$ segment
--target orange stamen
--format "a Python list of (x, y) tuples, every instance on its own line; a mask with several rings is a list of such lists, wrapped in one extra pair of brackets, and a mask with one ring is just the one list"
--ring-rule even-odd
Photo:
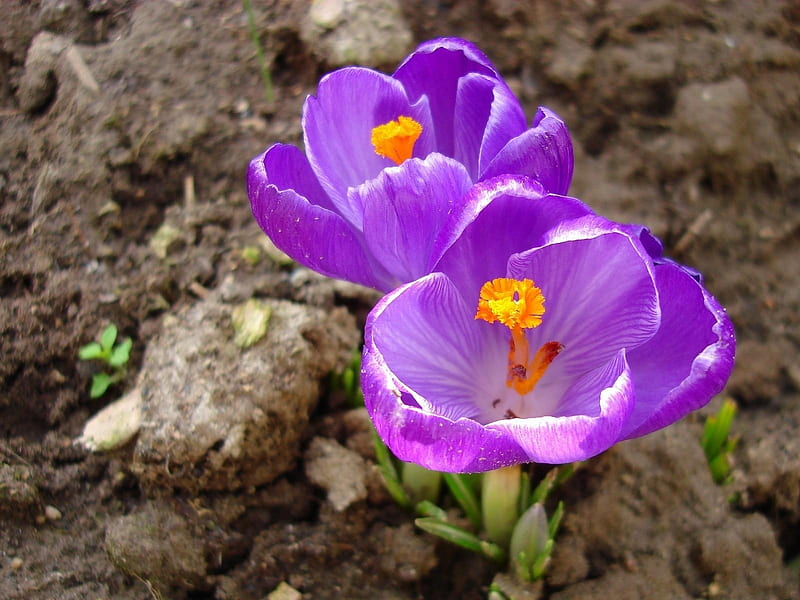
[(375, 149), (376, 154), (390, 159), (399, 165), (412, 156), (414, 146), (422, 132), (422, 126), (413, 119), (407, 116), (399, 116), (397, 120), (391, 121), (373, 128), (371, 134), (371, 141)]
[(544, 374), (551, 363), (563, 349), (563, 345), (558, 342), (549, 342), (543, 345), (529, 362), (530, 349), (525, 330), (537, 327), (541, 324), (545, 309), (544, 305), (545, 299), (540, 289), (529, 279), (517, 280), (509, 278), (498, 278), (485, 283), (480, 290), (480, 297), (475, 318), (484, 320), (490, 323), (499, 322), (509, 328), (511, 335), (509, 346), (507, 386), (512, 387), (521, 395), (529, 393)]
[(522, 329), (533, 328), (541, 324), (543, 315), (545, 311), (544, 304), (545, 299), (540, 289), (529, 279), (518, 280), (507, 278), (497, 278), (484, 284), (481, 289), (476, 319), (483, 319), (490, 323), (498, 321), (513, 330), (518, 328)]

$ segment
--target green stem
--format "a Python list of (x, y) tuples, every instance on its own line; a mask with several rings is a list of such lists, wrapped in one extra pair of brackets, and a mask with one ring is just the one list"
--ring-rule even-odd
[(264, 92), (267, 103), (272, 103), (273, 99), (273, 95), (271, 75), (261, 43), (250, 0), (243, 0), (244, 9), (247, 15), (248, 26), (251, 42), (255, 50), (259, 69), (262, 80), (264, 84)]
[(487, 536), (494, 542), (502, 547), (507, 548), (515, 525), (519, 517), (519, 499), (521, 483), (521, 469), (520, 464), (487, 472), (483, 475), (482, 488), (482, 501), (483, 523)]

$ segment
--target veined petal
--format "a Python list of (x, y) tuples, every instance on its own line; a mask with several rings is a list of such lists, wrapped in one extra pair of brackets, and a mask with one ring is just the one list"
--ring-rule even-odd
[(722, 390), (733, 368), (735, 349), (735, 339), (733, 326), (726, 312), (690, 273), (673, 264), (657, 264), (655, 270), (662, 312), (661, 326), (653, 338), (630, 353), (629, 358), (637, 390), (636, 407), (622, 434), (623, 439), (639, 437), (675, 422), (687, 414), (705, 405)]
[(558, 225), (593, 213), (590, 208), (578, 200), (563, 196), (546, 195), (538, 182), (519, 177), (503, 176), (474, 185), (459, 208), (454, 210), (436, 241), (432, 254), (434, 262), (430, 269), (446, 272), (467, 298), (486, 281), (506, 275), (508, 256), (544, 243), (546, 233)]
[[(340, 213), (358, 228), (360, 221), (358, 210), (348, 204), (346, 190), (374, 177), (384, 168), (395, 164), (390, 160), (376, 154), (371, 142), (372, 131), (375, 127), (397, 119), (401, 116), (409, 116), (422, 125), (422, 137), (432, 136), (431, 121), (425, 103), (410, 104), (402, 84), (389, 76), (366, 68), (350, 67), (330, 73), (320, 81), (316, 97), (310, 96), (304, 105), (303, 124), (305, 146), (311, 166)], [(430, 147), (431, 143), (421, 140), (417, 142)]]
[(630, 369), (625, 358), (625, 350), (620, 350), (605, 364), (579, 377), (565, 393), (558, 410), (551, 416), (510, 419), (492, 422), (487, 429), (506, 432), (518, 442), (527, 455), (527, 461), (551, 464), (558, 464), (587, 459), (602, 452), (615, 443), (634, 405), (635, 395)]
[(410, 159), (399, 166), (385, 169), (378, 177), (350, 190), (350, 194), (358, 197), (351, 201), (363, 208), (363, 234), (368, 251), (400, 282), (408, 282), (429, 273), (429, 262), (435, 238), (453, 208), (458, 206), (471, 184), (471, 179), (462, 164), (434, 152), (424, 160)]
[(605, 363), (620, 350), (636, 348), (651, 338), (660, 326), (660, 311), (652, 264), (646, 252), (636, 240), (599, 217), (588, 217), (572, 223), (585, 223), (585, 230), (573, 224), (568, 231), (550, 233), (550, 241), (544, 245), (513, 256), (509, 260), (508, 275), (516, 279), (531, 278), (541, 290), (545, 298), (545, 314), (542, 324), (527, 335), (534, 348), (554, 339), (564, 345), (564, 349), (548, 370), (548, 376), (569, 379)]
[(524, 175), (540, 180), (546, 191), (558, 194), (566, 194), (572, 179), (574, 160), (571, 139), (566, 125), (555, 113), (545, 108), (539, 108), (531, 128), (509, 141), (493, 158), (480, 176), (484, 179), (506, 173)]
[(478, 73), (497, 80), (497, 85), (507, 87), (485, 55), (472, 44), (458, 38), (441, 38), (422, 44), (400, 65), (393, 77), (403, 84), (411, 102), (426, 95), (430, 104), (431, 119), (436, 124), (436, 151), (451, 157), (455, 157), (456, 101), (460, 79), (471, 73)]
[[(265, 163), (273, 164), (262, 155), (251, 161), (248, 171), (248, 192), (254, 217), (262, 229), (282, 251), (298, 262), (327, 276), (344, 279), (381, 290), (392, 289), (392, 279), (380, 266), (374, 265), (365, 251), (359, 233), (338, 214), (322, 206), (313, 203), (293, 189), (280, 189), (277, 185), (270, 183), (266, 174)], [(272, 148), (267, 154), (274, 152), (280, 156), (274, 163), (296, 168), (302, 174), (302, 154), (289, 150)], [(321, 193), (306, 178), (297, 186), (314, 194)], [(325, 195), (316, 197), (321, 202)]]
[(374, 345), (395, 377), (411, 390), (416, 402), (427, 411), (455, 420), (460, 417), (474, 418), (481, 412), (473, 401), (479, 381), (487, 337), (483, 336), (473, 317), (474, 307), (468, 305), (445, 275), (434, 273), (402, 287), (402, 293), (393, 293), (389, 301), (381, 302), (370, 317), (369, 343)]
[(311, 203), (330, 210), (336, 210), (330, 199), (322, 188), (305, 155), (297, 147), (285, 144), (277, 143), (270, 147), (262, 154), (252, 159), (248, 167), (247, 176), (248, 192), (262, 185), (271, 184), (276, 186), (278, 190), (293, 190), (299, 195), (304, 197)]
[(462, 77), (458, 82), (455, 105), (455, 121), (458, 125), (454, 129), (454, 157), (465, 165), (474, 181), (478, 180), (485, 164), (510, 140), (525, 131), (526, 126), (524, 113), (517, 99), (505, 85), (500, 85), (497, 79), (476, 73), (471, 73)]

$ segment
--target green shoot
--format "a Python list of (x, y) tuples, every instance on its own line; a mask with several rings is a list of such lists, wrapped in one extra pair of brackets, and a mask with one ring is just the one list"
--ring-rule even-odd
[(102, 396), (110, 386), (124, 379), (132, 345), (132, 338), (126, 338), (120, 343), (115, 345), (118, 334), (118, 328), (113, 324), (109, 324), (101, 333), (99, 341), (93, 341), (79, 349), (78, 356), (80, 360), (96, 360), (105, 364), (109, 369), (93, 374), (90, 392), (90, 397), (94, 399)]
[(340, 372), (331, 374), (330, 387), (331, 390), (341, 390), (344, 394), (346, 406), (350, 408), (364, 407), (364, 399), (360, 384), (361, 355), (360, 350), (356, 349), (352, 353), (350, 361)]
[(730, 428), (737, 411), (737, 406), (733, 400), (727, 399), (723, 403), (720, 409), (716, 415), (710, 415), (705, 422), (701, 443), (706, 456), (713, 479), (719, 485), (727, 483), (731, 480), (730, 472), (731, 468), (730, 455), (735, 448), (739, 437), (730, 437)]
[(270, 105), (273, 101), (273, 91), (271, 74), (260, 40), (259, 34), (250, 0), (243, 0), (244, 9), (247, 15), (248, 27), (250, 38), (255, 51), (259, 70), (264, 87), (264, 94), (266, 102)]
[[(415, 524), (421, 529), (446, 541), (477, 553), (501, 565), (507, 562), (519, 581), (532, 582), (542, 578), (549, 564), (559, 526), (564, 515), (564, 504), (560, 501), (548, 520), (544, 505), (551, 493), (570, 477), (581, 464), (577, 463), (554, 467), (539, 481), (532, 482), (530, 475), (517, 466), (479, 474), (437, 473), (414, 464), (401, 462), (394, 457), (377, 433), (373, 430), (377, 464), (388, 493), (400, 507), (416, 514)], [(349, 363), (342, 371), (331, 375), (331, 390), (342, 390), (348, 407), (364, 406), (364, 398), (360, 387), (361, 353), (355, 350)], [(444, 493), (440, 493), (439, 483), (442, 479), (445, 484)]]

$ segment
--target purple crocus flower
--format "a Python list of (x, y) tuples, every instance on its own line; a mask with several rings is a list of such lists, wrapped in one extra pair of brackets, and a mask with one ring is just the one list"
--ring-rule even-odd
[(320, 81), (316, 97), (308, 97), (303, 110), (304, 153), (294, 146), (277, 143), (251, 161), (247, 177), (248, 193), (256, 221), (277, 246), (295, 260), (323, 274), (387, 291), (430, 272), (430, 251), (448, 213), (456, 207), (473, 182), (503, 174), (518, 174), (536, 178), (548, 192), (566, 194), (572, 175), (573, 157), (570, 137), (564, 123), (550, 110), (540, 107), (529, 128), (519, 102), (484, 54), (468, 41), (444, 37), (421, 44), (390, 76), (362, 67), (348, 67), (329, 74)]
[(733, 328), (726, 312), (703, 286), (697, 273), (662, 257), (660, 243), (643, 227), (620, 225), (597, 216), (578, 200), (546, 193), (540, 184), (515, 177), (501, 177), (474, 185), (460, 210), (453, 212), (433, 253), (436, 271), (400, 287), (382, 298), (367, 318), (362, 377), (366, 406), (381, 437), (398, 457), (438, 471), (479, 472), (523, 462), (562, 463), (590, 458), (624, 439), (641, 436), (668, 425), (706, 404), (724, 385), (732, 370), (735, 344)]

